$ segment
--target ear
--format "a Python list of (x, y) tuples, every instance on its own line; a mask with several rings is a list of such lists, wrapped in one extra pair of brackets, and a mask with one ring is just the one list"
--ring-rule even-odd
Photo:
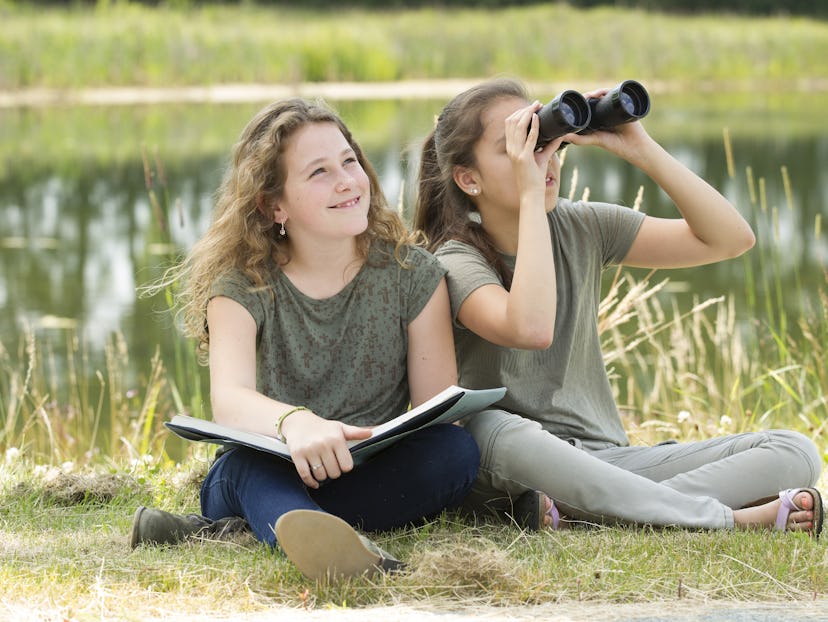
[(265, 203), (265, 199), (260, 194), (256, 200), (256, 205), (259, 212), (267, 219), (277, 223), (282, 224), (287, 221), (287, 215), (276, 200), (270, 204)]
[(477, 172), (470, 168), (459, 166), (455, 166), (453, 172), (453, 179), (460, 189), (465, 193), (471, 196), (476, 196), (480, 191), (480, 186)]

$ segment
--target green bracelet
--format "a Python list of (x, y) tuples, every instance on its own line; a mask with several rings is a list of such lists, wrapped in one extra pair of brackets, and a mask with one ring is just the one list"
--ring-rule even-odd
[(286, 418), (290, 415), (295, 413), (299, 411), (307, 411), (311, 410), (304, 406), (297, 406), (283, 413), (279, 418), (276, 424), (276, 438), (285, 444), (286, 440), (282, 432), (282, 426)]

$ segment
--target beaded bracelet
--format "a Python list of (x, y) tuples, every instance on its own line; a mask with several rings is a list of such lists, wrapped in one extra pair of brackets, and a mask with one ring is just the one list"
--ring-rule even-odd
[(297, 406), (283, 413), (278, 419), (276, 425), (276, 438), (282, 442), (287, 442), (282, 432), (282, 426), (286, 418), (290, 415), (295, 413), (299, 411), (307, 411), (311, 410), (304, 406)]

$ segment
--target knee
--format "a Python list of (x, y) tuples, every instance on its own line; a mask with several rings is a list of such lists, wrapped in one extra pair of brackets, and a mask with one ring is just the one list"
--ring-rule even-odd
[(500, 410), (487, 410), (476, 414), (465, 424), (465, 429), (469, 432), (479, 448), (481, 466), (489, 468), (506, 447), (521, 446), (525, 437), (534, 438), (542, 429), (539, 423), (509, 412)]
[(469, 475), (471, 481), (476, 476), (480, 462), (480, 453), (479, 448), (473, 437), (465, 430), (461, 427), (456, 425), (445, 425), (446, 430), (441, 431), (448, 446), (443, 454), (444, 457), (451, 456), (450, 459), (456, 461), (455, 468), (463, 471)]
[(451, 473), (459, 479), (471, 483), (476, 476), (480, 461), (480, 454), (477, 444), (470, 434), (460, 426), (449, 424), (439, 424), (426, 428), (421, 431), (420, 439), (423, 443), (423, 447), (427, 447), (428, 455), (431, 463), (441, 471)]
[(805, 435), (798, 432), (787, 430), (773, 430), (768, 433), (794, 455), (793, 464), (801, 470), (800, 478), (809, 485), (813, 485), (819, 478), (822, 468), (822, 457), (815, 443)]

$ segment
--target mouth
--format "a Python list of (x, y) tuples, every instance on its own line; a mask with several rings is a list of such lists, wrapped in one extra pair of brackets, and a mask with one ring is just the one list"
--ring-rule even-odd
[(547, 175), (545, 179), (545, 185), (548, 187), (552, 186), (556, 184), (556, 179), (555, 177), (551, 175)]
[(358, 196), (343, 202), (330, 206), (329, 209), (346, 209), (356, 207), (361, 202), (361, 198), (362, 197)]

